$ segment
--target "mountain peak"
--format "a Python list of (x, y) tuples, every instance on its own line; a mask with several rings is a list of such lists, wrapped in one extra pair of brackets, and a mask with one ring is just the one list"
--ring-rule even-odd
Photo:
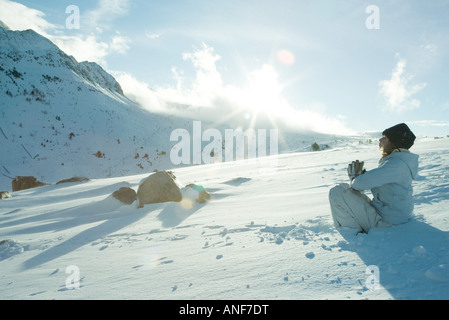
[(0, 53), (3, 57), (0, 60), (1, 65), (8, 67), (14, 65), (20, 73), (19, 67), (24, 70), (30, 68), (34, 69), (44, 67), (45, 74), (51, 71), (58, 74), (74, 74), (81, 78), (83, 82), (89, 83), (97, 89), (105, 89), (115, 94), (124, 95), (122, 89), (117, 81), (100, 66), (93, 62), (84, 62), (78, 63), (74, 57), (68, 55), (64, 52), (50, 40), (31, 29), (20, 31), (11, 31), (4, 23), (0, 21)]

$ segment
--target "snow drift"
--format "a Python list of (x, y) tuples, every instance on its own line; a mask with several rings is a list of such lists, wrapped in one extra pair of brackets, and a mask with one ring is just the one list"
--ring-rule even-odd
[(354, 234), (350, 230), (333, 228), (327, 198), (328, 191), (334, 184), (347, 180), (346, 165), (355, 158), (364, 159), (367, 168), (376, 166), (378, 158), (377, 145), (355, 145), (351, 143), (331, 150), (280, 155), (275, 170), (261, 171), (271, 165), (269, 158), (175, 169), (174, 173), (182, 184), (193, 183), (204, 186), (211, 195), (208, 202), (184, 208), (177, 202), (147, 205), (139, 210), (136, 200), (132, 205), (126, 205), (110, 196), (121, 187), (138, 188), (140, 181), (148, 175), (140, 175), (47, 186), (12, 193), (12, 197), (0, 202), (0, 282), (2, 299), (443, 299), (449, 298), (449, 221), (447, 216), (449, 205), (447, 176), (448, 166), (447, 139), (429, 139), (420, 138), (413, 149), (421, 158), (419, 178), (414, 184), (416, 208), (414, 218), (406, 224), (384, 229), (374, 229), (368, 234)]

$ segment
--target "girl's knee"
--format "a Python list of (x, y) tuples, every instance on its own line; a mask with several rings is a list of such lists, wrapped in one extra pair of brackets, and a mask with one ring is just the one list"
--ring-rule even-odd
[(343, 193), (347, 192), (350, 188), (348, 184), (340, 184), (330, 189), (329, 194), (329, 199), (340, 197)]

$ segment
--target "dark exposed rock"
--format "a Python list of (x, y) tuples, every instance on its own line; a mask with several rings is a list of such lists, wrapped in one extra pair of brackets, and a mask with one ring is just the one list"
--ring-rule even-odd
[(123, 203), (130, 205), (131, 204), (136, 200), (137, 200), (137, 194), (135, 190), (131, 188), (127, 187), (123, 187), (113, 193), (112, 196)]
[(38, 181), (35, 177), (31, 176), (17, 176), (12, 182), (12, 189), (13, 191), (17, 191), (34, 188), (48, 185), (48, 184)]
[(65, 179), (57, 182), (56, 184), (68, 183), (73, 182), (78, 182), (89, 181), (90, 179), (86, 177), (73, 177), (69, 179)]

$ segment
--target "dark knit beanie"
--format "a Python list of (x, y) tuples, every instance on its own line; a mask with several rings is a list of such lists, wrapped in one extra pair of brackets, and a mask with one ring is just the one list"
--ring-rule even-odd
[(406, 124), (402, 123), (387, 129), (381, 134), (386, 136), (394, 146), (396, 148), (401, 148), (410, 149), (414, 144), (416, 137)]

